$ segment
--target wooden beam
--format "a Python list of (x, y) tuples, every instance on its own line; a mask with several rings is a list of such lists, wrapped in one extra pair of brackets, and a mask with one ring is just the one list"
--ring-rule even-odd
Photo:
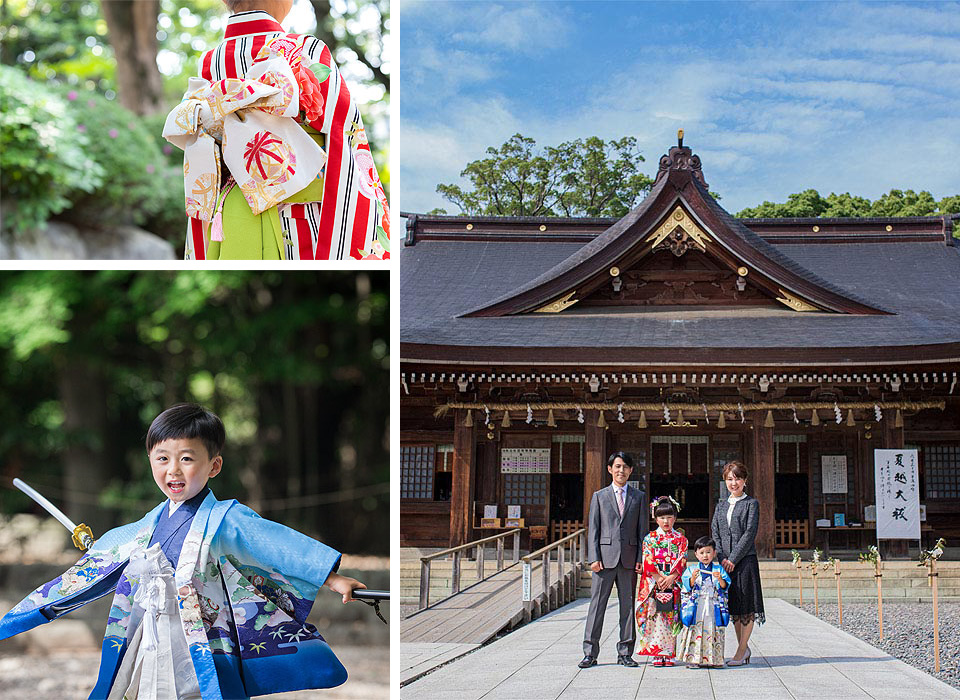
[(747, 465), (750, 474), (747, 489), (760, 503), (760, 519), (755, 543), (759, 558), (773, 558), (775, 554), (775, 505), (774, 458), (774, 429), (762, 426), (766, 416), (759, 412), (749, 418), (753, 423), (752, 438), (752, 464)]
[(583, 503), (584, 511), (583, 522), (587, 523), (589, 519), (589, 511), (590, 503), (593, 493), (601, 489), (609, 483), (608, 474), (606, 470), (606, 428), (597, 426), (599, 412), (595, 410), (584, 411), (585, 455), (584, 482), (584, 498)]
[(454, 443), (452, 485), (450, 519), (450, 547), (456, 547), (469, 541), (472, 516), (473, 492), (476, 447), (475, 449), (476, 426), (464, 426), (466, 411), (458, 408), (454, 413)]

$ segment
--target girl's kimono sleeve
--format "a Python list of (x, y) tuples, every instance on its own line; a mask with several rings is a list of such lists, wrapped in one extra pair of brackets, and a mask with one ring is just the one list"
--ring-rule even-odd
[(390, 246), (390, 222), (387, 198), (371, 153), (360, 113), (328, 47), (316, 37), (308, 37), (303, 45), (304, 63), (313, 62), (321, 74), (330, 72), (320, 84), (321, 111), (319, 117), (310, 122), (310, 126), (323, 134), (328, 157), (323, 174), (324, 181), (316, 259), (389, 258)]

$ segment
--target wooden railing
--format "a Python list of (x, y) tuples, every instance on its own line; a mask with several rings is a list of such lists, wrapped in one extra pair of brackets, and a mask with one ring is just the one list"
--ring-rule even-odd
[(504, 569), (504, 541), (506, 537), (513, 535), (513, 551), (512, 562), (519, 560), (521, 528), (516, 528), (505, 532), (441, 551), (425, 557), (421, 557), (421, 565), (419, 609), (423, 609), (429, 606), (430, 580), (431, 561), (452, 555), (453, 559), (452, 567), (451, 590), (450, 596), (457, 594), (460, 590), (461, 555), (464, 551), (475, 548), (475, 556), (477, 568), (477, 583), (485, 579), (485, 547), (488, 542), (496, 541), (497, 553), (497, 567), (495, 573)]
[(777, 520), (775, 525), (776, 531), (775, 548), (806, 548), (809, 544), (808, 520)]
[[(584, 565), (585, 555), (585, 529), (582, 528), (573, 533), (521, 558), (523, 568), (522, 585), (522, 599), (524, 606), (524, 617), (527, 621), (567, 603), (575, 598), (580, 575)], [(541, 562), (542, 592), (535, 601), (532, 595), (532, 572), (533, 564), (539, 558)], [(556, 581), (552, 585), (550, 576), (551, 562), (551, 554), (556, 550)], [(569, 548), (569, 559), (566, 556)], [(569, 570), (565, 571), (568, 562)]]

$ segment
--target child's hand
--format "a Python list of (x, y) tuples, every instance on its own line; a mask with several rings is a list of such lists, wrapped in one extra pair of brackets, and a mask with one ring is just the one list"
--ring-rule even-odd
[(355, 589), (362, 588), (367, 588), (366, 585), (355, 579), (331, 572), (324, 584), (334, 591), (342, 595), (342, 602), (345, 604), (353, 600), (352, 594)]
[(711, 573), (718, 583), (721, 579), (721, 574), (719, 570), (716, 570)]

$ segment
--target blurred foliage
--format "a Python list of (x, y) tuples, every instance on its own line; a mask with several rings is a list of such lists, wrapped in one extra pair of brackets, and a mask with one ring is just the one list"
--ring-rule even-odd
[(0, 65), (0, 189), (4, 197), (3, 230), (23, 230), (37, 226), (69, 206), (71, 194), (93, 191), (102, 184), (104, 171), (90, 156), (91, 144), (75, 120), (67, 101), (45, 87), (26, 78), (16, 69)]
[[(158, 141), (147, 129), (139, 117), (115, 102), (94, 94), (79, 97), (76, 91), (70, 90), (65, 97), (72, 102), (72, 111), (78, 122), (78, 128), (89, 137), (89, 144), (85, 150), (109, 175), (97, 188), (86, 193), (78, 191), (67, 195), (73, 203), (70, 217), (72, 221), (96, 226), (104, 221), (125, 222), (141, 225), (152, 215), (157, 214), (164, 203), (158, 184), (159, 172), (165, 163)], [(179, 177), (181, 188), (179, 205), (182, 209), (182, 172)], [(183, 218), (181, 213), (179, 229), (183, 231)]]
[[(198, 400), (223, 418), (227, 431), (223, 473), (211, 485), (220, 499), (235, 497), (260, 509), (265, 516), (291, 524), (349, 551), (385, 554), (389, 551), (389, 491), (378, 487), (388, 483), (389, 357), (388, 274), (339, 272), (145, 271), (9, 271), (0, 276), (0, 429), (0, 472), (6, 482), (19, 475), (56, 502), (67, 504), (89, 521), (102, 514), (110, 517), (100, 528), (131, 521), (162, 498), (152, 478), (142, 443), (149, 423), (165, 407), (183, 400)], [(73, 453), (92, 450), (104, 475), (81, 474), (83, 489), (67, 491)], [(82, 379), (102, 383), (104, 402), (71, 403), (64, 387)], [(78, 413), (104, 413), (102, 432), (66, 429)], [(323, 506), (293, 507), (285, 499), (334, 493)], [(0, 490), (0, 506), (5, 512), (30, 506), (6, 488)]]

